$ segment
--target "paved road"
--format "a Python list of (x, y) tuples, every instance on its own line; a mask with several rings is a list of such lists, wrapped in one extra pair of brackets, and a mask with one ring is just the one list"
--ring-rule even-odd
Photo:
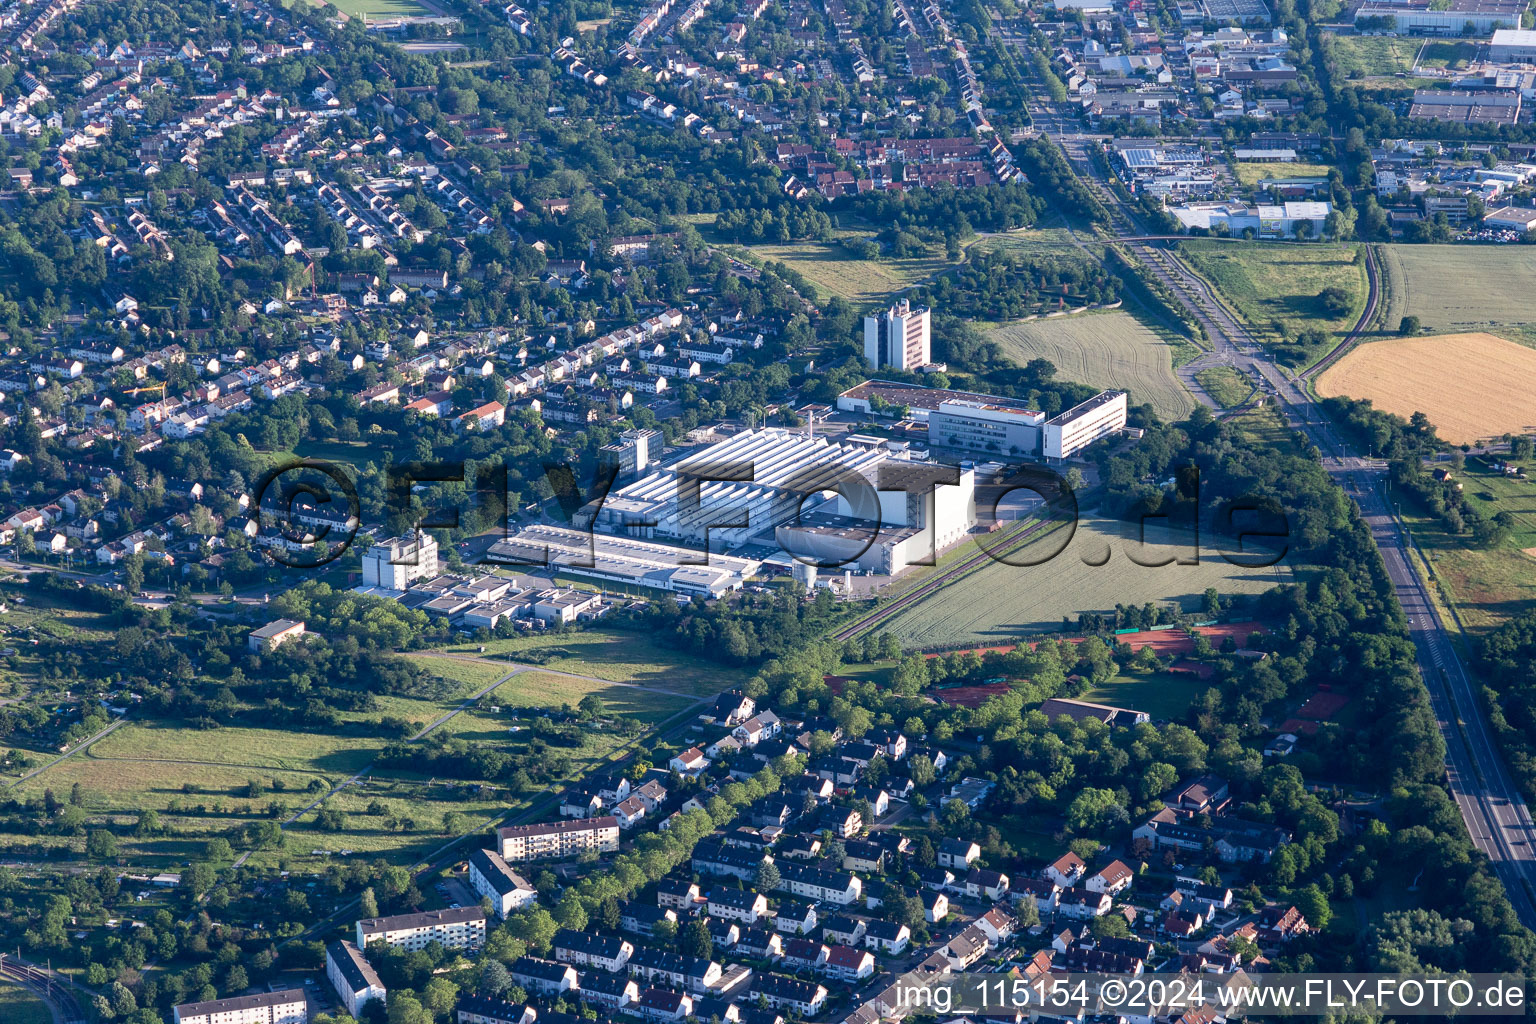
[[(1205, 327), (1212, 350), (1197, 363), (1231, 365), (1264, 382), (1291, 425), (1304, 433), (1322, 452), (1324, 465), (1337, 482), (1355, 495), (1410, 623), (1419, 662), (1447, 748), (1447, 781), (1474, 844), (1489, 858), (1523, 924), (1536, 929), (1536, 835), (1531, 816), (1493, 740), (1483, 714), (1478, 687), (1460, 661), (1443, 622), (1412, 565), (1409, 542), (1380, 494), (1387, 478), (1383, 461), (1359, 455), (1342, 442), (1301, 380), (1278, 367), (1198, 275), (1194, 274), (1175, 254), (1138, 241), (1122, 241)], [(1074, 136), (1076, 124), (1052, 105), (1031, 102), (1037, 125), (1060, 145), (1083, 182), (1108, 208), (1116, 235), (1126, 240), (1149, 234), (1100, 178), (1081, 136)], [(1368, 298), (1364, 312), (1344, 344), (1312, 370), (1320, 369), (1356, 341), (1370, 325), (1381, 295), (1374, 250), (1367, 246)], [(1194, 394), (1204, 396), (1191, 376)]]
[(94, 735), (78, 743), (67, 752), (51, 760), (45, 764), (6, 784), (6, 788), (13, 788), (43, 773), (57, 764), (74, 756), (127, 723), (127, 718), (119, 718)]

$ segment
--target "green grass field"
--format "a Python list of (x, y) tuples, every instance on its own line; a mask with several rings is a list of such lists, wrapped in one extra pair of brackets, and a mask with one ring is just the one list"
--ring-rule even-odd
[(1255, 187), (1260, 180), (1305, 177), (1326, 177), (1331, 169), (1328, 165), (1296, 162), (1288, 163), (1270, 163), (1238, 162), (1236, 166), (1237, 177), (1242, 185), (1249, 188)]
[[(380, 717), (393, 715), (422, 727), (457, 709), (472, 686), (439, 700), (381, 696), (371, 711), (343, 713), (343, 736), (248, 728), (192, 729), (163, 724), (130, 724), (18, 788), (18, 795), (34, 798), (49, 789), (64, 795), (79, 783), (92, 822), (118, 825), (121, 853), (135, 863), (166, 864), (198, 856), (205, 841), (271, 817), (268, 807), (275, 800), (285, 817), (369, 765), (392, 739), (376, 727)], [(286, 849), (255, 852), (252, 863), (269, 864), (283, 856), (304, 859), (329, 856), (343, 850), (387, 856), (396, 863), (411, 863), (444, 842), (443, 814), (463, 812), (467, 825), (525, 808), (536, 793), (515, 796), (495, 779), (484, 793), (476, 780), (430, 778), (426, 772), (381, 767), (287, 827)], [(458, 740), (518, 748), (532, 735), (513, 733), (514, 709), (573, 706), (589, 693), (600, 696), (610, 716), (632, 719), (650, 728), (694, 706), (699, 698), (534, 670), (517, 674), (475, 706), (456, 713), (433, 731)], [(573, 778), (612, 758), (644, 735), (601, 719), (583, 728), (579, 745), (550, 748), (568, 762), (562, 778)], [(451, 664), (458, 673), (496, 681), (509, 670), (504, 664), (416, 656), (432, 671)], [(158, 810), (168, 827), (166, 835), (141, 838), (126, 834), (141, 809)], [(342, 832), (324, 831), (317, 826), (319, 810), (335, 807), (347, 816)], [(386, 829), (383, 817), (363, 813), (377, 799), (410, 823)], [(5, 836), (4, 841), (27, 845), (37, 842), (33, 837)], [(254, 798), (246, 790), (253, 779), (266, 790)], [(69, 841), (80, 849), (84, 838)]]
[[(1339, 75), (1358, 87), (1413, 88), (1418, 80), (1431, 85), (1442, 84), (1442, 79), (1420, 78), (1414, 75), (1416, 58), (1419, 70), (1464, 68), (1477, 54), (1476, 43), (1453, 40), (1427, 41), (1419, 38), (1392, 36), (1356, 36), (1340, 35), (1334, 37), (1333, 55)], [(1399, 72), (1407, 77), (1397, 79)], [(1382, 79), (1379, 84), (1370, 79)]]
[(1333, 55), (1338, 68), (1338, 73), (1347, 78), (1357, 74), (1363, 76), (1393, 76), (1399, 72), (1409, 73), (1413, 70), (1415, 56), (1421, 44), (1421, 40), (1409, 37), (1387, 36), (1341, 36), (1334, 37)]
[(1536, 346), (1536, 303), (1532, 303), (1530, 284), (1536, 277), (1536, 249), (1517, 246), (1428, 245), (1386, 245), (1381, 248), (1387, 303), (1383, 324), (1388, 331), (1395, 331), (1404, 315), (1417, 315), (1428, 333), (1452, 333), (1484, 330), (1513, 341)]
[(368, 763), (380, 743), (376, 737), (330, 735), (289, 730), (236, 727), (205, 730), (183, 728), (161, 723), (130, 723), (93, 745), (88, 753), (100, 759), (133, 759), (221, 764), (259, 770), (354, 772)]
[(1224, 408), (1231, 408), (1243, 404), (1253, 393), (1254, 385), (1251, 379), (1245, 374), (1231, 366), (1216, 366), (1199, 371), (1195, 376), (1196, 380), (1214, 400)]
[(884, 301), (891, 294), (926, 280), (950, 266), (941, 253), (935, 256), (905, 259), (879, 258), (875, 260), (861, 260), (835, 239), (827, 242), (809, 241), (778, 245), (728, 246), (730, 250), (756, 261), (783, 262), (801, 274), (817, 289), (820, 299), (824, 301), (834, 295), (842, 297), (858, 307)]
[(18, 986), (7, 983), (0, 983), (0, 1020), (8, 1024), (52, 1024), (52, 1017), (46, 1005)]
[[(1286, 563), (1263, 570), (1233, 567), (1212, 550), (1202, 550), (1199, 565), (1148, 567), (1131, 563), (1128, 551), (1144, 562), (1188, 554), (1188, 548), (1149, 544), (1145, 550), (1122, 540), (1120, 523), (1085, 518), (1062, 553), (1037, 566), (1023, 567), (994, 563), (967, 575), (904, 610), (880, 628), (891, 631), (905, 647), (928, 648), (1001, 641), (1019, 635), (1057, 629), (1064, 614), (1074, 619), (1080, 612), (1112, 610), (1117, 603), (1136, 604), (1177, 600), (1188, 610), (1195, 611), (1205, 588), (1215, 586), (1222, 594), (1256, 594), (1294, 578)], [(1029, 557), (1044, 558), (1063, 541), (1060, 534), (1025, 551)], [(1084, 563), (1105, 558), (1109, 561), (1097, 566)], [(1149, 540), (1157, 539), (1149, 526)]]
[(374, 20), (395, 17), (425, 16), (433, 12), (413, 0), (327, 0), (330, 4), (349, 16)]
[[(1192, 266), (1218, 288), (1224, 297), (1251, 326), (1257, 338), (1266, 343), (1280, 343), (1282, 328), (1289, 343), (1280, 346), (1280, 357), (1290, 364), (1303, 365), (1316, 359), (1344, 338), (1363, 310), (1368, 289), (1363, 258), (1355, 262), (1362, 248), (1355, 244), (1291, 244), (1256, 242), (1241, 243), (1193, 240), (1181, 245)], [(1331, 285), (1342, 288), (1350, 298), (1346, 314), (1330, 317), (1317, 296)], [(1305, 347), (1294, 344), (1302, 330), (1320, 329), (1327, 339), (1324, 344)]]
[(990, 337), (1008, 357), (1021, 366), (1036, 357), (1046, 358), (1057, 367), (1059, 378), (1106, 388), (1122, 388), (1130, 392), (1132, 405), (1149, 401), (1164, 419), (1181, 419), (1196, 404), (1173, 370), (1174, 348), (1130, 314), (1118, 310), (1012, 324), (992, 331)]
[(1087, 692), (1083, 699), (1147, 712), (1155, 720), (1176, 720), (1182, 718), (1191, 703), (1211, 685), (1189, 673), (1159, 672), (1143, 674), (1124, 673)]
[[(1455, 606), (1466, 628), (1479, 632), (1497, 627), (1512, 617), (1536, 609), (1536, 482), (1503, 477), (1492, 473), (1475, 458), (1456, 477), (1464, 486), (1463, 495), (1489, 517), (1508, 510), (1516, 520), (1513, 533), (1503, 544), (1490, 548), (1474, 547), (1467, 536), (1450, 536), (1438, 522), (1418, 513), (1416, 508), (1405, 506), (1402, 510), (1421, 549), (1434, 567), (1444, 594)], [(1535, 463), (1527, 471), (1536, 472)]]
[[(681, 652), (664, 647), (648, 635), (625, 630), (589, 629), (571, 633), (535, 635), (504, 639), (486, 641), (483, 655), (490, 659), (504, 658), (537, 664), (545, 668), (617, 682), (639, 683), (682, 694), (707, 695), (744, 683), (752, 673), (694, 659)], [(468, 654), (481, 654), (478, 641), (446, 646), (445, 651)]]

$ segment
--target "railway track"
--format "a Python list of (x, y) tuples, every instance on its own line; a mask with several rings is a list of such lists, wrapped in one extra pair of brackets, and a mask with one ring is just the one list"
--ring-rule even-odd
[(1353, 347), (1376, 317), (1381, 298), (1380, 275), (1375, 246), (1369, 243), (1365, 245), (1368, 291), (1366, 305), (1360, 317), (1346, 338), (1337, 346), (1301, 374), (1301, 378), (1313, 378), (1338, 360)]
[(19, 961), (14, 958), (0, 954), (0, 977), (13, 982), (30, 992), (49, 1006), (58, 1024), (84, 1024), (87, 1018), (74, 994), (67, 983), (59, 981), (50, 971)]

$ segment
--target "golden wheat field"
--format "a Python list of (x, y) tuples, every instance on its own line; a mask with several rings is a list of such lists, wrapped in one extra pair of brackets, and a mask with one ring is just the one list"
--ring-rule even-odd
[(1466, 333), (1431, 337), (1377, 341), (1358, 346), (1317, 378), (1316, 391), (1324, 397), (1343, 395), (1371, 401), (1379, 409), (1407, 417), (1420, 410), (1427, 415), (1441, 437), (1452, 444), (1468, 443), (1509, 433), (1526, 433), (1536, 429), (1536, 351), (1487, 333)]

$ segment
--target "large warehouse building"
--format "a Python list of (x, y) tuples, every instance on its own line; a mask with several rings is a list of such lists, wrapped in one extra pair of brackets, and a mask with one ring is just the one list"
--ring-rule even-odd
[(533, 524), (492, 545), (487, 555), (500, 563), (556, 566), (563, 574), (583, 576), (619, 584), (649, 587), (693, 596), (716, 597), (741, 588), (744, 580), (759, 571), (759, 561), (712, 553), (706, 565), (686, 564), (703, 557), (701, 553), (627, 536), (599, 533), (548, 524)]
[(1536, 63), (1536, 31), (1517, 29), (1499, 29), (1493, 33), (1489, 47), (1489, 59), (1495, 63)]
[(1391, 18), (1396, 33), (1445, 36), (1461, 36), (1469, 32), (1479, 36), (1486, 36), (1498, 29), (1518, 28), (1528, 0), (1366, 0), (1356, 11), (1356, 19)]
[[(616, 492), (604, 502), (595, 522), (599, 530), (681, 542), (697, 549), (724, 550), (756, 540), (768, 542), (798, 558), (829, 567), (846, 565), (894, 573), (962, 539), (975, 523), (974, 474), (968, 467), (944, 466), (902, 456), (875, 437), (841, 443), (775, 428), (744, 432), (652, 473)], [(599, 536), (596, 545), (601, 552), (630, 538)], [(710, 569), (721, 563), (711, 556)]]

